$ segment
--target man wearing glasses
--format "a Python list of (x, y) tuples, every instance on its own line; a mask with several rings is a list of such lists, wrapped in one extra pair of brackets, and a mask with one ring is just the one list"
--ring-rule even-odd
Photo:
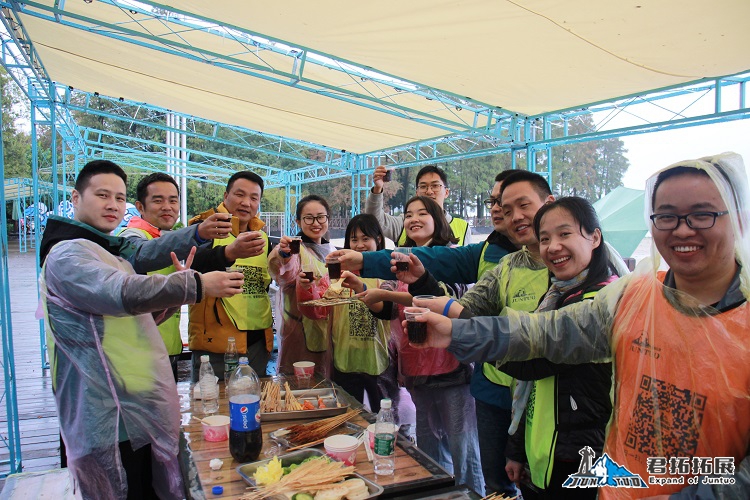
[[(261, 177), (251, 171), (240, 171), (231, 176), (227, 184), (223, 202), (214, 210), (209, 210), (190, 220), (189, 224), (198, 223), (215, 213), (226, 214), (226, 221), (231, 223), (231, 231), (226, 238), (213, 240), (213, 247), (226, 246), (227, 259), (234, 262), (232, 268), (245, 274), (243, 292), (229, 299), (216, 299), (208, 297), (189, 308), (189, 346), (192, 351), (192, 380), (197, 383), (199, 376), (201, 355), (209, 355), (214, 372), (222, 380), (226, 371), (234, 367), (224, 367), (224, 356), (229, 338), (234, 337), (238, 352), (242, 356), (247, 356), (250, 365), (259, 376), (264, 376), (273, 344), (273, 336), (271, 306), (268, 291), (271, 279), (268, 269), (268, 255), (270, 248), (267, 235), (262, 229), (265, 225), (258, 217), (264, 184)], [(242, 240), (245, 245), (253, 245), (257, 242), (262, 242), (257, 251), (244, 258), (229, 253), (235, 242)]]
[[(371, 214), (377, 218), (385, 236), (395, 242), (397, 246), (402, 246), (406, 240), (403, 215), (395, 216), (386, 214), (384, 210), (383, 187), (384, 181), (387, 171), (386, 167), (381, 165), (376, 168), (373, 177), (374, 185), (366, 202), (364, 213)], [(429, 165), (422, 168), (418, 173), (416, 179), (416, 194), (420, 196), (427, 196), (434, 200), (442, 209), (445, 200), (449, 194), (446, 173), (440, 168), (434, 165)], [(467, 245), (471, 243), (471, 232), (468, 222), (462, 219), (452, 216), (444, 211), (445, 217), (458, 241), (458, 245)]]
[[(575, 364), (614, 358), (614, 409), (605, 440), (604, 452), (615, 462), (648, 482), (643, 490), (600, 487), (600, 499), (680, 494), (679, 498), (745, 498), (750, 487), (750, 307), (747, 300), (750, 295), (750, 225), (748, 180), (741, 157), (732, 153), (686, 161), (668, 167), (651, 178), (647, 184), (655, 252), (631, 274), (604, 288), (593, 300), (550, 312), (531, 315), (507, 309), (507, 317), (465, 317), (452, 320), (436, 314), (427, 315), (428, 341), (424, 346), (448, 348), (461, 362), (492, 360), (500, 363), (544, 357), (553, 362)], [(669, 271), (657, 271), (662, 257), (669, 266)], [(648, 480), (658, 476), (659, 483)]]

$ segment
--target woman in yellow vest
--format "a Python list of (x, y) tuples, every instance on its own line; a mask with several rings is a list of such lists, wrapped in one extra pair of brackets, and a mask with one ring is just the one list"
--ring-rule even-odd
[(283, 236), (278, 244), (269, 255), (269, 272), (279, 286), (280, 292), (277, 296), (276, 311), (281, 311), (281, 325), (279, 333), (279, 349), (278, 368), (280, 373), (293, 373), (293, 363), (300, 361), (311, 361), (316, 363), (316, 371), (329, 379), (332, 374), (332, 364), (328, 318), (312, 319), (303, 315), (298, 304), (304, 300), (301, 296), (300, 277), (302, 269), (312, 270), (316, 276), (327, 275), (325, 257), (336, 248), (325, 237), (328, 231), (329, 209), (328, 203), (322, 197), (310, 194), (299, 201), (296, 208), (296, 221), (301, 230), (298, 234), (302, 239), (299, 254), (293, 254), (290, 247), (291, 237)]
[[(373, 316), (365, 303), (357, 302), (324, 308), (300, 308), (303, 314), (313, 319), (328, 318), (333, 347), (333, 380), (359, 401), (364, 403), (364, 395), (366, 391), (371, 410), (376, 413), (380, 411), (380, 401), (384, 394), (378, 385), (379, 379), (389, 366), (388, 344), (390, 337), (390, 323), (388, 319), (379, 319)], [(385, 239), (377, 219), (373, 215), (361, 214), (351, 219), (346, 229), (344, 248), (361, 252), (379, 250), (383, 249)], [(342, 287), (352, 289), (344, 293), (348, 296), (368, 290), (386, 289), (393, 290), (396, 286), (396, 281), (385, 281), (375, 278), (360, 278), (346, 270), (342, 275), (343, 280)], [(320, 279), (311, 281), (300, 277), (300, 292), (306, 300), (321, 298), (330, 286), (329, 276), (324, 276)]]
[[(524, 498), (557, 499), (595, 499), (598, 489), (566, 489), (561, 486), (569, 475), (578, 472), (581, 457), (579, 451), (587, 446), (600, 456), (604, 443), (605, 428), (612, 411), (610, 398), (612, 367), (610, 362), (570, 365), (553, 363), (545, 359), (534, 359), (529, 361), (507, 363), (499, 368), (518, 380), (514, 395), (513, 414), (506, 454), (508, 463), (506, 469), (510, 479), (519, 482), (522, 475), (522, 464), (527, 461), (531, 474), (531, 482), (540, 492), (531, 491), (523, 482), (521, 487)], [(547, 204), (540, 209), (534, 219), (534, 231), (539, 240), (541, 258), (553, 274), (552, 284), (536, 311), (553, 310), (583, 300), (591, 300), (602, 287), (616, 279), (607, 256), (596, 212), (588, 201), (577, 197), (566, 197)]]

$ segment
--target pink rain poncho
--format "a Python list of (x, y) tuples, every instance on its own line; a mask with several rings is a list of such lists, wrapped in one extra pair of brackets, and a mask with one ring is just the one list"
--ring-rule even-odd
[(134, 450), (151, 443), (154, 488), (161, 498), (182, 498), (183, 494), (177, 457), (180, 420), (179, 401), (166, 350), (152, 312), (160, 310), (159, 320), (169, 315), (168, 309), (196, 301), (197, 287), (193, 271), (151, 276), (137, 275), (130, 264), (91, 241), (76, 239), (57, 243), (48, 254), (40, 280), (41, 301), (44, 309), (53, 388), (58, 408), (62, 435), (66, 445), (69, 465), (84, 498), (127, 498), (127, 483), (118, 448), (123, 426)]

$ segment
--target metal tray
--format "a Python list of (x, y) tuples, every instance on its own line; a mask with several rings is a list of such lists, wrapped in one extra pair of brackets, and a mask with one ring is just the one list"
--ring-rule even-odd
[[(366, 429), (352, 422), (345, 422), (331, 431), (326, 437), (337, 434), (341, 434), (354, 435), (362, 432)], [(292, 447), (305, 444), (287, 440), (284, 436), (280, 436), (277, 434), (286, 429), (282, 428), (269, 433), (269, 437), (284, 447)]]
[[(324, 452), (318, 449), (309, 448), (277, 456), (281, 462), (282, 467), (286, 467), (292, 464), (298, 464), (310, 457), (323, 456)], [(269, 463), (273, 459), (268, 459), (242, 465), (237, 468), (237, 471), (244, 481), (251, 486), (257, 486), (252, 476), (258, 468)], [(349, 476), (351, 478), (355, 477), (363, 480), (368, 488), (369, 496), (364, 498), (376, 498), (384, 492), (383, 488), (365, 477), (355, 473)], [(282, 495), (277, 498), (287, 498)]]
[[(290, 411), (274, 412), (261, 412), (261, 421), (275, 421), (291, 419), (315, 419), (327, 417), (344, 413), (349, 409), (349, 404), (338, 400), (338, 393), (332, 388), (327, 388), (323, 388), (292, 390), (292, 394), (302, 403), (307, 400), (311, 401), (316, 407), (319, 396), (325, 401), (326, 408), (321, 409)], [(281, 390), (281, 397), (283, 400), (287, 391)]]

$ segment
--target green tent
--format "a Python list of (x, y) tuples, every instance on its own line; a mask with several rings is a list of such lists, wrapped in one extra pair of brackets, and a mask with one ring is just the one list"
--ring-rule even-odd
[(613, 246), (624, 257), (630, 257), (648, 232), (648, 227), (644, 219), (645, 203), (645, 191), (619, 187), (592, 204), (599, 215), (605, 240)]

